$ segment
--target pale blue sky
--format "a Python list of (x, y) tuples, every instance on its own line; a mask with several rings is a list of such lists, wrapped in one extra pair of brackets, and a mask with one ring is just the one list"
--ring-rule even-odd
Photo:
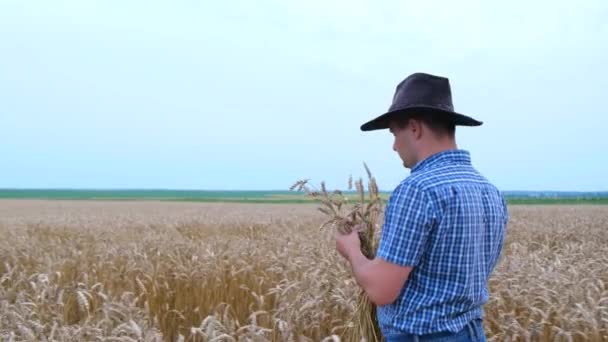
[(386, 111), (398, 82), (411, 73), (421, 71), (450, 77), (456, 110), (486, 122), (480, 128), (459, 128), (457, 134), (459, 146), (471, 152), (474, 165), (502, 190), (608, 190), (608, 111), (605, 102), (608, 89), (608, 3), (604, 1), (359, 1), (154, 1), (102, 0), (48, 1), (0, 0), (0, 156), (0, 187), (259, 189), (286, 189), (297, 179), (327, 180), (331, 187), (344, 187), (348, 174), (363, 175), (362, 161), (366, 161), (378, 177), (381, 188), (389, 191), (408, 174), (391, 148), (392, 138), (387, 131), (364, 133), (358, 129), (362, 123)]

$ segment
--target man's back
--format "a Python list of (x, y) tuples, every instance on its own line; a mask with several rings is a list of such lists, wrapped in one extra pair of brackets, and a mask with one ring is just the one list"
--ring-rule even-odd
[(404, 332), (420, 335), (443, 331), (459, 332), (470, 320), (482, 317), (482, 306), (488, 299), (487, 281), (498, 260), (504, 239), (508, 215), (506, 205), (499, 191), (472, 167), (468, 152), (460, 150), (439, 152), (422, 161), (412, 168), (412, 174), (396, 188), (387, 207), (378, 257), (402, 266), (415, 266), (396, 302), (378, 308), (379, 321), (384, 334)]

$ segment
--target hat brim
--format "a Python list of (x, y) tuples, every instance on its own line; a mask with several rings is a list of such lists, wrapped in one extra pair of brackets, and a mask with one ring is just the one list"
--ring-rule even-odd
[(392, 111), (383, 114), (361, 126), (361, 131), (369, 131), (389, 128), (390, 121), (398, 117), (406, 117), (414, 113), (430, 113), (430, 112), (442, 114), (451, 122), (458, 126), (479, 126), (483, 124), (483, 122), (462, 114), (429, 106), (414, 106)]

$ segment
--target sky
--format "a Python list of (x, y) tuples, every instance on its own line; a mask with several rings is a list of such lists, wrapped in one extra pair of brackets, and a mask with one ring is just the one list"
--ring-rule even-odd
[(316, 0), (296, 1), (94, 0), (54, 1), (0, 0), (0, 188), (125, 188), (285, 190), (297, 179), (308, 178), (314, 183), (325, 180), (330, 188), (346, 188), (348, 176), (365, 176), (363, 161), (369, 165), (382, 190), (391, 190), (409, 174), (392, 148), (392, 137), (388, 131), (360, 132), (359, 125), (387, 111), (397, 83), (416, 71), (449, 77), (456, 111), (484, 121), (484, 126), (457, 128), (458, 147), (470, 151), (473, 165), (501, 190), (608, 191), (608, 106), (602, 101), (608, 97), (608, 5), (607, 1), (398, 1)]

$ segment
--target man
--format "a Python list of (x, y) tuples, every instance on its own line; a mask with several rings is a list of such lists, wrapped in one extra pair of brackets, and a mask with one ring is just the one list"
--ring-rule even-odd
[(486, 341), (482, 323), (482, 306), (488, 299), (488, 279), (499, 258), (504, 240), (508, 215), (506, 204), (500, 192), (472, 166), (468, 152), (457, 148), (455, 137), (455, 126), (479, 126), (483, 123), (454, 111), (449, 80), (445, 78), (416, 72), (398, 85), (389, 112), (360, 126), (363, 131), (387, 129), (394, 135), (393, 150), (397, 152), (405, 167), (411, 169), (411, 174), (396, 187), (387, 204), (381, 237), (376, 257), (371, 261), (361, 254), (357, 232), (347, 235), (336, 235), (336, 249), (350, 262), (357, 281), (378, 308), (377, 315), (381, 330), (387, 341)]

